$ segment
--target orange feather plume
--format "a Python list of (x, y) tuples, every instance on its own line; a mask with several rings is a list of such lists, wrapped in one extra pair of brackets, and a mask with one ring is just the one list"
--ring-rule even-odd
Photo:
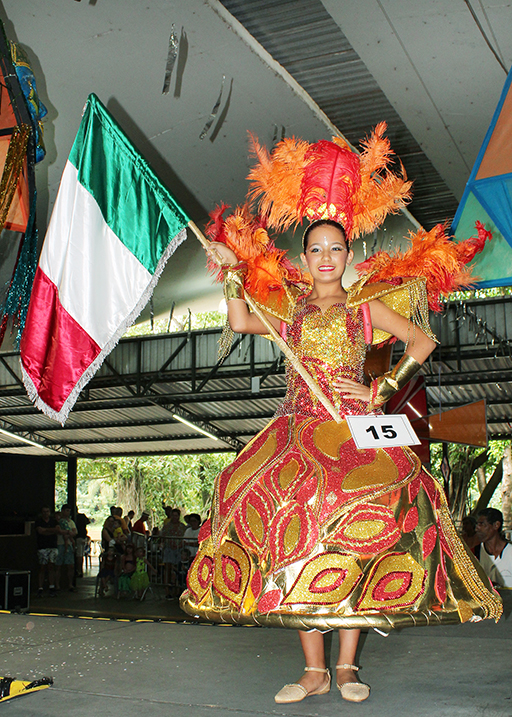
[(387, 169), (395, 153), (391, 148), (389, 139), (384, 136), (387, 128), (387, 123), (383, 121), (376, 125), (370, 136), (368, 136), (359, 142), (362, 149), (360, 156), (361, 176), (366, 182), (375, 173), (381, 173), (381, 171)]
[[(239, 207), (227, 218), (222, 217), (228, 206), (222, 205), (211, 213), (211, 221), (204, 231), (211, 240), (223, 243), (233, 250), (239, 260), (247, 264), (247, 270), (244, 286), (252, 297), (262, 303), (266, 301), (271, 290), (278, 301), (286, 295), (284, 284), (298, 284), (307, 283), (307, 276), (289, 261), (285, 250), (278, 249), (268, 234), (260, 217), (252, 215), (246, 205)], [(222, 281), (223, 275), (214, 262), (208, 259), (208, 268), (217, 274), (217, 281)]]
[(454, 291), (468, 288), (475, 280), (467, 263), (473, 259), (476, 253), (482, 250), (486, 241), (492, 239), (492, 234), (486, 230), (481, 223), (477, 221), (478, 236), (458, 243), (451, 241), (446, 232), (447, 224), (438, 224), (428, 232), (421, 228), (415, 233), (408, 236), (412, 246), (405, 252), (398, 251), (391, 253), (381, 251), (355, 267), (360, 276), (369, 275), (367, 283), (383, 281), (394, 281), (398, 278), (425, 277), (429, 308), (434, 311), (441, 311), (440, 296), (446, 296)]
[(393, 161), (394, 153), (390, 146), (389, 138), (383, 137), (387, 127), (386, 122), (381, 122), (375, 128), (371, 135), (361, 142), (363, 150), (360, 156), (361, 185), (354, 197), (354, 238), (370, 233), (382, 224), (388, 214), (397, 212), (411, 199), (411, 192), (412, 182), (408, 180), (402, 164), (400, 162), (400, 173), (390, 172), (389, 165)]
[(305, 141), (287, 137), (278, 143), (271, 155), (265, 147), (260, 145), (256, 137), (250, 133), (250, 145), (251, 153), (257, 158), (257, 163), (251, 170), (248, 177), (251, 183), (249, 197), (259, 200), (259, 212), (274, 229), (283, 231), (302, 220), (298, 210), (301, 193), (301, 184), (302, 174), (307, 163), (305, 155), (310, 145)]

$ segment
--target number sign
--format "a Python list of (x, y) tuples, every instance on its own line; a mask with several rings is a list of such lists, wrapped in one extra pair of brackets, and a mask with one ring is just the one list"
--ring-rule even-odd
[(410, 445), (419, 445), (420, 441), (417, 437), (406, 414), (388, 415), (345, 416), (357, 449), (395, 447)]

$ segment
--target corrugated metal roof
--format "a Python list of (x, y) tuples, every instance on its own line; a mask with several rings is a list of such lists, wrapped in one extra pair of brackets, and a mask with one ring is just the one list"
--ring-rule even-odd
[[(402, 161), (409, 177), (414, 180), (414, 197), (409, 209), (421, 224), (429, 229), (435, 224), (453, 216), (457, 207), (457, 200), (407, 128), (341, 30), (319, 0), (232, 0), (222, 0), (222, 4), (253, 36), (298, 82), (348, 140), (355, 145), (380, 121), (386, 120), (393, 149)], [(290, 136), (294, 128), (286, 128)]]

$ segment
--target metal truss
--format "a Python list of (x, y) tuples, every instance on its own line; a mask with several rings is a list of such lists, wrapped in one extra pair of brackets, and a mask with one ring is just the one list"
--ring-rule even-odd
[[(30, 404), (22, 386), (17, 353), (0, 354), (0, 427), (33, 441), (43, 449), (68, 457), (74, 455), (116, 455), (140, 452), (140, 442), (151, 441), (153, 454), (163, 453), (178, 452), (239, 451), (254, 431), (251, 423), (269, 419), (285, 393), (284, 360), (277, 348), (261, 336), (238, 336), (226, 360), (221, 362), (216, 359), (216, 344), (221, 332), (219, 328), (176, 334), (134, 337), (122, 340), (109, 356), (98, 373), (81, 394), (66, 425), (62, 427), (44, 416)], [(512, 297), (467, 303), (448, 304), (442, 316), (432, 316), (432, 328), (442, 341), (423, 369), (429, 406), (435, 412), (441, 395), (443, 410), (463, 405), (473, 389), (480, 396), (484, 395), (490, 408), (489, 424), (497, 437), (504, 435), (512, 419), (512, 349), (507, 327), (512, 325)], [(181, 419), (189, 421), (195, 429), (185, 431), (177, 425)], [(194, 432), (201, 429), (218, 440), (209, 442)], [(19, 447), (14, 440), (7, 445)], [(161, 452), (158, 442), (166, 446)], [(394, 355), (400, 357), (400, 347)]]

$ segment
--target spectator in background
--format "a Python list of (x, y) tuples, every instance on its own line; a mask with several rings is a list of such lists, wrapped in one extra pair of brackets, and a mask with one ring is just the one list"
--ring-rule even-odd
[(151, 565), (145, 557), (145, 553), (144, 548), (140, 547), (135, 550), (136, 568), (131, 578), (130, 583), (131, 589), (134, 591), (136, 599), (143, 599), (145, 592), (149, 585), (148, 569), (152, 574), (156, 574), (156, 570)]
[(107, 551), (105, 551), (101, 557), (99, 575), (100, 581), (99, 596), (104, 597), (109, 585), (110, 584), (115, 587), (117, 568), (118, 557), (117, 556), (114, 547), (109, 547)]
[(135, 514), (133, 510), (130, 510), (124, 518), (124, 520), (127, 526), (129, 532), (131, 533), (133, 528), (132, 527), (132, 522)]
[(153, 565), (158, 564), (160, 560), (161, 548), (161, 544), (160, 533), (157, 527), (153, 527), (151, 534), (148, 540), (148, 550), (151, 556), (151, 560)]
[(56, 578), (57, 589), (60, 589), (61, 583), (62, 569), (65, 565), (68, 583), (68, 588), (70, 592), (74, 591), (73, 583), (75, 567), (75, 540), (77, 533), (76, 525), (71, 518), (71, 505), (63, 504), (60, 512), (59, 531), (57, 538), (57, 545), (58, 551), (56, 565), (57, 565)]
[(89, 567), (92, 568), (92, 548), (93, 550), (92, 540), (88, 534), (85, 541), (84, 550), (84, 555), (85, 567), (87, 570), (87, 563), (89, 563)]
[(133, 524), (132, 531), (133, 532), (145, 535), (149, 534), (149, 532), (146, 523), (150, 515), (145, 511), (143, 511), (139, 519)]
[(102, 528), (101, 538), (101, 542), (102, 552), (105, 552), (110, 546), (113, 541), (115, 542), (114, 535), (114, 528), (115, 520), (113, 516), (109, 516), (105, 521)]
[(115, 507), (113, 515), (114, 518), (119, 521), (122, 530), (125, 536), (129, 536), (130, 531), (127, 523), (123, 517), (123, 511), (122, 507)]
[(164, 577), (166, 596), (167, 599), (172, 599), (172, 592), (170, 588), (173, 582), (172, 577), (176, 572), (180, 559), (181, 552), (183, 545), (183, 538), (185, 530), (185, 526), (180, 521), (180, 510), (176, 508), (169, 509), (168, 518), (165, 522), (160, 533), (163, 540), (163, 561), (165, 565), (165, 579)]
[(502, 533), (503, 517), (501, 511), (493, 508), (486, 508), (479, 512), (476, 525), (476, 534), (482, 542), (479, 561), (487, 575), (494, 584), (499, 587), (512, 588), (512, 544), (506, 540)]
[(184, 533), (184, 547), (190, 551), (190, 556), (193, 557), (196, 555), (198, 548), (198, 535), (200, 530), (201, 520), (200, 516), (197, 514), (189, 514), (188, 519), (189, 526)]
[(108, 519), (119, 520), (123, 531), (125, 535), (129, 534), (128, 528), (126, 523), (122, 516), (123, 511), (121, 507), (114, 506), (110, 506), (110, 516), (105, 520), (104, 526), (106, 525), (108, 520), (111, 527), (112, 523)]
[(481, 541), (476, 532), (476, 519), (472, 516), (465, 516), (462, 521), (462, 526), (461, 537), (469, 548), (477, 558), (479, 558)]
[(165, 526), (169, 521), (170, 523), (172, 512), (173, 510), (171, 506), (166, 506), (162, 501), (162, 506), (165, 513), (166, 517), (163, 522), (163, 526)]
[(180, 592), (186, 588), (186, 583), (187, 575), (191, 562), (191, 554), (189, 548), (182, 548), (180, 556), (180, 562), (178, 566), (177, 575), (177, 579), (178, 587)]
[(125, 546), (125, 551), (121, 559), (121, 573), (118, 580), (118, 594), (127, 593), (131, 592), (131, 578), (135, 572), (136, 566), (135, 550), (133, 544), (129, 543)]
[(76, 540), (75, 563), (75, 573), (76, 577), (83, 578), (83, 564), (85, 545), (87, 537), (87, 526), (91, 522), (87, 516), (83, 513), (78, 512), (78, 508), (76, 508), (76, 518), (75, 520), (77, 532)]
[[(162, 537), (175, 537), (179, 538), (182, 537), (185, 531), (185, 525), (180, 520), (181, 513), (179, 509), (175, 508), (173, 509), (169, 509), (169, 517), (164, 522), (162, 529), (160, 533)], [(181, 545), (174, 544), (176, 545), (172, 546), (176, 549), (181, 549)], [(174, 562), (179, 562), (179, 552)]]
[(108, 523), (114, 539), (110, 539), (109, 546), (114, 548), (118, 556), (122, 555), (125, 547), (128, 537), (123, 531), (119, 519), (115, 518), (112, 523)]
[(55, 580), (57, 553), (58, 555), (57, 544), (58, 522), (51, 516), (50, 507), (44, 506), (41, 510), (41, 516), (36, 519), (35, 526), (37, 549), (37, 555), (40, 568), (39, 570), (38, 597), (42, 597), (46, 575), (48, 576), (49, 590), (49, 595), (52, 597), (56, 595), (56, 587)]
[(145, 546), (146, 538), (149, 534), (146, 524), (147, 519), (149, 518), (149, 514), (145, 511), (143, 511), (139, 519), (133, 524), (132, 531), (132, 542), (136, 548), (140, 546)]
[(121, 544), (123, 547), (126, 542), (127, 536), (122, 528), (121, 521), (117, 517), (113, 522), (113, 534), (116, 544)]

